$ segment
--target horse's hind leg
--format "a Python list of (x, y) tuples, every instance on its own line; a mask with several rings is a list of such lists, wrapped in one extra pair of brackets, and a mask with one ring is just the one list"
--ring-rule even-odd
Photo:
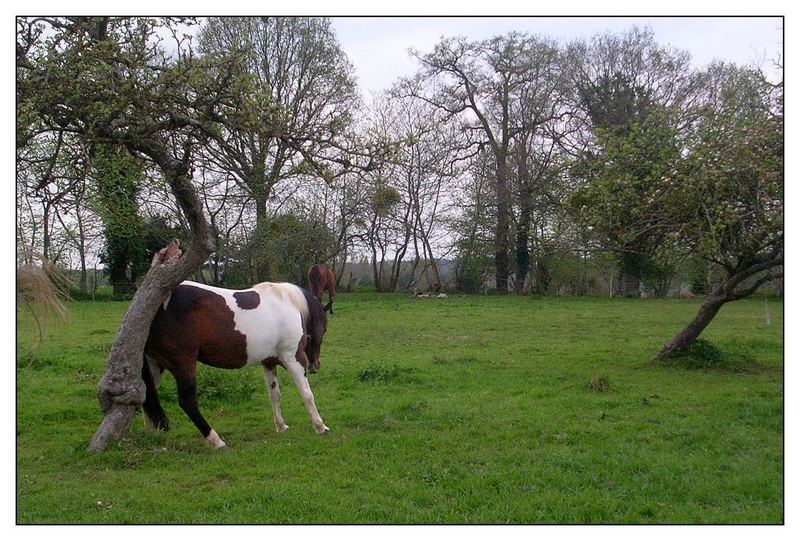
[(159, 385), (163, 375), (165, 368), (161, 366), (156, 362), (149, 358), (145, 357), (145, 363), (149, 366), (156, 390)]
[(178, 393), (178, 401), (180, 406), (200, 431), (204, 438), (216, 449), (224, 448), (228, 446), (211, 427), (203, 417), (198, 408), (196, 393), (196, 387), (195, 368), (193, 364), (190, 370), (177, 371), (173, 372), (176, 380)]
[(262, 366), (263, 369), (265, 382), (267, 386), (268, 392), (271, 402), (274, 416), (274, 420), (277, 432), (281, 433), (286, 431), (288, 427), (284, 421), (280, 408), (280, 401), (281, 395), (279, 386), (276, 375), (276, 369), (275, 365), (270, 368), (266, 366)]
[(142, 406), (146, 419), (151, 426), (158, 430), (169, 430), (169, 425), (168, 420), (158, 398), (157, 391), (158, 383), (162, 373), (160, 367), (155, 363), (145, 358), (143, 363), (142, 372), (142, 377), (145, 384), (146, 390), (145, 400)]
[(333, 305), (335, 297), (335, 290), (333, 285), (332, 284), (328, 290), (328, 293), (329, 301), (327, 306), (332, 316), (334, 314)]

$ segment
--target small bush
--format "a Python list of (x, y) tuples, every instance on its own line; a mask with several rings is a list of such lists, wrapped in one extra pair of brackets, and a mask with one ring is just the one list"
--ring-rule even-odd
[(413, 372), (413, 368), (402, 368), (395, 365), (388, 368), (376, 363), (371, 363), (370, 365), (360, 370), (357, 376), (358, 380), (362, 382), (377, 381), (381, 381), (383, 382), (395, 379), (405, 374)]
[(607, 377), (601, 375), (595, 376), (590, 380), (589, 387), (592, 390), (599, 392), (607, 392), (611, 390), (611, 387)]
[(672, 362), (688, 368), (698, 369), (713, 368), (719, 367), (725, 364), (724, 354), (719, 348), (707, 340), (701, 339), (697, 339), (686, 348), (674, 352), (670, 357)]

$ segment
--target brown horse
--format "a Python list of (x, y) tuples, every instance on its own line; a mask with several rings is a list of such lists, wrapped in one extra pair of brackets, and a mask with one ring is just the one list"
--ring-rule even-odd
[(311, 267), (308, 272), (308, 278), (309, 288), (311, 292), (321, 303), (324, 290), (328, 290), (328, 303), (324, 306), (324, 310), (334, 314), (333, 308), (333, 304), (335, 296), (335, 277), (333, 272), (326, 264), (322, 263)]

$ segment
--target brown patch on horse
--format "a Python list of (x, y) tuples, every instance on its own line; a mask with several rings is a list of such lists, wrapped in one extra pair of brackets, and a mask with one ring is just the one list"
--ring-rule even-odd
[(258, 307), (260, 303), (260, 295), (254, 291), (241, 291), (233, 294), (237, 304), (241, 309), (246, 310), (254, 309)]
[[(306, 351), (309, 335), (305, 333), (299, 342), (295, 355), (295, 358), (300, 365), (305, 369), (307, 369), (309, 364)], [(283, 366), (283, 364), (278, 357), (269, 357), (261, 362), (262, 365), (271, 370), (279, 365)]]
[(180, 284), (172, 293), (166, 308), (160, 307), (153, 321), (145, 348), (146, 355), (172, 372), (181, 371), (188, 358), (197, 360), (211, 366), (222, 368), (241, 368), (247, 363), (247, 347), (245, 335), (235, 329), (234, 314), (223, 297), (209, 290), (186, 284)]
[(309, 364), (308, 359), (306, 355), (306, 349), (308, 341), (309, 335), (304, 333), (300, 341), (299, 341), (297, 350), (295, 356), (296, 361), (305, 369), (307, 369)]
[(260, 363), (268, 369), (273, 370), (279, 365), (283, 366), (278, 357), (268, 357)]

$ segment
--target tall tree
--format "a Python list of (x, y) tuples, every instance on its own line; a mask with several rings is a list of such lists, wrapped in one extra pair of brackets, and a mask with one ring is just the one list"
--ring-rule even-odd
[(638, 297), (644, 272), (664, 243), (666, 231), (661, 227), (666, 199), (662, 179), (677, 167), (681, 157), (681, 147), (677, 131), (671, 124), (668, 111), (653, 111), (640, 122), (631, 122), (622, 130), (609, 131), (599, 130), (597, 138), (601, 150), (576, 167), (575, 171), (582, 176), (581, 186), (572, 194), (571, 202), (580, 221), (588, 226), (604, 246), (618, 254), (625, 296)]
[(687, 120), (683, 114), (694, 95), (696, 79), (690, 70), (689, 54), (658, 45), (651, 30), (634, 28), (624, 34), (602, 34), (587, 42), (575, 42), (568, 48), (576, 107), (583, 129), (578, 132), (582, 145), (579, 162), (574, 170), (580, 184), (575, 202), (579, 218), (608, 249), (614, 250), (619, 256), (623, 295), (639, 297), (643, 270), (663, 239), (652, 222), (658, 212), (657, 206), (649, 203), (660, 201), (659, 180), (670, 171), (680, 152), (679, 135)]
[[(240, 66), (251, 89), (223, 111), (227, 125), (216, 144), (209, 147), (210, 156), (223, 169), (233, 175), (255, 204), (257, 227), (267, 234), (268, 203), (280, 181), (301, 176), (312, 176), (329, 181), (347, 171), (355, 158), (344, 135), (352, 120), (352, 111), (357, 104), (357, 91), (352, 67), (337, 41), (329, 19), (302, 17), (227, 17), (209, 19), (199, 35), (200, 51), (207, 55), (224, 54), (236, 51), (245, 59)], [(265, 281), (267, 264), (264, 260), (257, 271), (258, 279)]]
[[(517, 111), (521, 93), (539, 83), (548, 63), (559, 55), (555, 43), (545, 38), (514, 32), (482, 41), (471, 42), (463, 38), (447, 38), (438, 43), (432, 52), (424, 55), (412, 51), (413, 56), (421, 63), (421, 69), (415, 77), (402, 80), (395, 90), (400, 94), (421, 99), (449, 117), (457, 118), (475, 146), (487, 148), (493, 162), (492, 175), (495, 198), (494, 264), (496, 290), (503, 293), (508, 292), (511, 269), (509, 253), (510, 235), (510, 209), (512, 198), (509, 170), (513, 139), (521, 132), (530, 128)], [(537, 118), (537, 122), (546, 122), (554, 112), (545, 108), (547, 114)]]

